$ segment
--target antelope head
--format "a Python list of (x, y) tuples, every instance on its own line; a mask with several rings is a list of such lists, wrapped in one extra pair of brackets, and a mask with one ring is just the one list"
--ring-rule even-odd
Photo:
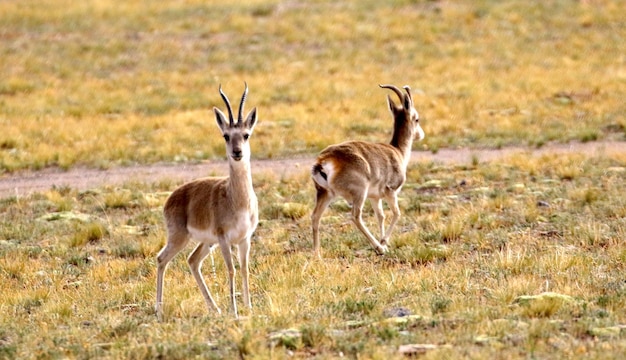
[(234, 121), (233, 112), (228, 98), (219, 86), (219, 92), (226, 105), (228, 112), (228, 120), (223, 112), (215, 106), (214, 109), (218, 126), (221, 131), (225, 141), (227, 150), (227, 154), (229, 158), (237, 162), (243, 159), (249, 162), (250, 156), (250, 151), (249, 138), (252, 133), (257, 120), (257, 112), (256, 107), (250, 111), (244, 121), (243, 114), (244, 105), (248, 91), (247, 83), (246, 83), (239, 107), (237, 122)]
[(419, 141), (423, 139), (425, 135), (419, 123), (419, 115), (414, 105), (410, 89), (410, 87), (406, 85), (403, 87), (406, 93), (404, 93), (397, 87), (393, 85), (378, 85), (382, 88), (386, 88), (394, 91), (400, 100), (400, 105), (396, 105), (389, 94), (388, 97), (388, 101), (389, 109), (394, 117), (395, 121), (395, 129), (398, 130), (406, 127), (410, 132), (411, 138)]

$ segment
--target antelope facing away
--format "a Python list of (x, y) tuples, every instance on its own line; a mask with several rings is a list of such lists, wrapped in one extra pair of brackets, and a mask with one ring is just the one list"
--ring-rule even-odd
[[(351, 141), (329, 146), (321, 152), (312, 168), (312, 177), (317, 192), (316, 203), (312, 216), (312, 225), (314, 248), (316, 255), (320, 257), (319, 225), (322, 214), (334, 197), (341, 196), (351, 204), (353, 221), (357, 227), (366, 237), (379, 254), (387, 252), (391, 234), (400, 214), (397, 197), (406, 179), (406, 171), (410, 159), (412, 144), (416, 136), (418, 140), (424, 139), (424, 133), (420, 126), (418, 113), (414, 106), (409, 86), (404, 86), (406, 93), (392, 85), (378, 85), (382, 88), (392, 89), (401, 100), (398, 106), (388, 95), (388, 107), (394, 119), (393, 135), (390, 144)], [(381, 236), (379, 242), (362, 222), (362, 208), (367, 198), (369, 198), (377, 219)], [(387, 202), (393, 214), (389, 227), (385, 232), (384, 225), (385, 216), (382, 204), (383, 199)]]
[(256, 106), (243, 120), (243, 109), (248, 90), (247, 83), (240, 103), (237, 122), (234, 122), (232, 108), (227, 97), (219, 86), (219, 92), (228, 109), (228, 121), (222, 111), (214, 107), (216, 120), (225, 141), (229, 167), (229, 177), (215, 177), (198, 179), (180, 186), (169, 197), (164, 206), (164, 214), (167, 231), (167, 242), (157, 256), (157, 281), (156, 312), (160, 320), (162, 312), (163, 278), (169, 261), (186, 246), (191, 237), (199, 243), (188, 259), (188, 264), (208, 307), (220, 313), (219, 309), (206, 286), (200, 271), (202, 263), (215, 245), (219, 245), (228, 271), (232, 307), (236, 318), (237, 310), (235, 295), (235, 270), (230, 249), (234, 245), (238, 246), (240, 267), (242, 275), (243, 301), (246, 307), (251, 308), (248, 284), (248, 265), (251, 237), (258, 223), (258, 207), (257, 198), (253, 188), (250, 165), (250, 147), (249, 140), (257, 120)]

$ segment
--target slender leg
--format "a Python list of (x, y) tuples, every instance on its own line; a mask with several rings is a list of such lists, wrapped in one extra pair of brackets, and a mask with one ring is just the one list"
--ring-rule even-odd
[(251, 309), (251, 302), (249, 292), (249, 270), (248, 266), (249, 260), (250, 244), (251, 240), (252, 239), (248, 238), (238, 246), (239, 253), (239, 261), (242, 278), (242, 282), (243, 300), (245, 306), (249, 309)]
[(380, 235), (380, 240), (385, 238), (384, 224), (385, 216), (383, 209), (382, 203), (382, 199), (371, 199), (371, 204), (375, 214), (378, 222)]
[(212, 309), (220, 313), (221, 312), (209, 291), (200, 270), (201, 270), (202, 262), (211, 251), (211, 246), (201, 242), (191, 254), (188, 259), (188, 263), (190, 267), (191, 271), (210, 311)]
[(390, 206), (393, 216), (391, 220), (390, 224), (385, 236), (382, 238), (381, 242), (384, 246), (390, 244), (390, 237), (393, 230), (400, 216), (400, 210), (398, 205), (397, 196), (396, 192), (387, 200)]
[(228, 273), (230, 289), (231, 304), (235, 317), (238, 318), (237, 308), (235, 294), (235, 269), (233, 264), (232, 257), (231, 249), (229, 244), (226, 240), (222, 238), (219, 244), (224, 260)]
[(364, 204), (365, 200), (364, 194), (353, 197), (352, 212), (354, 222), (357, 227), (366, 237), (379, 254), (382, 254), (388, 251), (387, 246), (380, 244), (374, 237), (368, 229), (364, 226), (362, 219), (362, 208)]
[(319, 231), (319, 226), (321, 217), (323, 213), (330, 203), (333, 197), (327, 190), (315, 183), (315, 186), (317, 191), (316, 204), (313, 212), (311, 217), (312, 223), (313, 241), (314, 247), (314, 251), (317, 257), (321, 258), (320, 248)]
[(163, 289), (164, 275), (168, 264), (176, 254), (178, 254), (185, 246), (189, 241), (189, 235), (185, 232), (170, 232), (168, 235), (168, 239), (166, 244), (160, 251), (157, 256), (157, 281), (156, 302), (155, 309), (159, 321), (162, 320), (162, 305)]

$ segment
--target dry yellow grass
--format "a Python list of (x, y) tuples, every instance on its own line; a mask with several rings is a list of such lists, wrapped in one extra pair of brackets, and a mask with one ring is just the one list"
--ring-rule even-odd
[[(322, 221), (323, 261), (313, 257), (308, 213), (291, 210), (313, 207), (314, 196), (308, 173), (279, 178), (270, 173), (255, 177), (262, 221), (256, 233), (251, 256), (251, 291), (254, 309), (241, 321), (208, 312), (182, 255), (174, 259), (166, 280), (165, 322), (158, 322), (154, 313), (156, 253), (166, 240), (160, 211), (165, 192), (174, 185), (130, 183), (120, 187), (78, 192), (68, 187), (26, 197), (2, 199), (0, 214), (0, 310), (0, 358), (110, 357), (115, 358), (201, 358), (325, 357), (403, 358), (397, 348), (407, 344), (432, 344), (426, 358), (445, 358), (502, 356), (508, 358), (547, 357), (590, 358), (618, 357), (626, 350), (621, 328), (626, 324), (626, 288), (621, 278), (626, 251), (622, 240), (626, 234), (623, 172), (626, 167), (626, 158), (619, 154), (607, 156), (567, 155), (522, 160), (518, 157), (463, 167), (421, 163), (412, 165), (401, 203), (403, 214), (390, 254), (378, 257), (352, 224), (343, 205), (332, 206)], [(209, 260), (204, 268), (205, 277), (220, 306), (227, 307), (228, 297), (224, 263), (216, 256), (216, 276), (212, 272)], [(564, 179), (561, 174), (570, 166), (580, 169)], [(407, 317), (393, 317), (399, 311), (413, 314)], [(370, 211), (366, 220), (375, 222)]]
[[(306, 168), (298, 175), (280, 178), (272, 174), (255, 177), (262, 222), (254, 237), (251, 270), (252, 313), (243, 321), (208, 313), (182, 255), (173, 261), (166, 282), (165, 322), (155, 321), (155, 255), (165, 241), (161, 213), (164, 195), (177, 184), (157, 180), (156, 184), (134, 182), (80, 192), (68, 187), (0, 200), (0, 358), (285, 358), (298, 357), (405, 358), (398, 351), (400, 344), (431, 344), (424, 358), (620, 358), (626, 351), (624, 337), (626, 289), (623, 279), (626, 250), (625, 156), (577, 154), (531, 158), (517, 156), (484, 165), (477, 160), (463, 167), (424, 163), (411, 166), (401, 201), (403, 214), (391, 253), (384, 257), (375, 256), (345, 214), (345, 204), (335, 204), (322, 221), (324, 261), (313, 260), (307, 209), (312, 207), (313, 191)], [(198, 161), (223, 157), (223, 146), (209, 108), (222, 104), (216, 90), (220, 82), (230, 94), (246, 80), (251, 88), (248, 103), (259, 107), (260, 121), (252, 141), (254, 157), (268, 158), (315, 152), (329, 144), (351, 138), (387, 142), (391, 128), (380, 83), (411, 84), (428, 138), (417, 146), (433, 152), (442, 147), (497, 147), (515, 144), (538, 146), (550, 141), (624, 139), (626, 110), (622, 95), (626, 93), (624, 1), (400, 1), (295, 2), (251, 1), (235, 4), (194, 0), (181, 2), (39, 1), (0, 2), (0, 172), (29, 168), (86, 166), (105, 167), (137, 163)], [(223, 263), (217, 258), (215, 277), (206, 263), (204, 274), (223, 309), (228, 300)], [(408, 317), (394, 317), (399, 310), (414, 314)]]
[(162, 2), (134, 2), (122, 5), (115, 1), (56, 2), (23, 1), (0, 3), (3, 21), (0, 30), (5, 46), (0, 59), (2, 110), (0, 117), (0, 168), (4, 171), (51, 166), (71, 167), (77, 164), (101, 167), (161, 161), (191, 161), (221, 157), (210, 107), (222, 104), (216, 90), (220, 82), (227, 89), (239, 89), (244, 80), (251, 84), (250, 103), (259, 106), (261, 121), (252, 150), (257, 158), (283, 157), (299, 153), (314, 153), (329, 144), (349, 138), (386, 141), (391, 131), (383, 93), (377, 83), (409, 84), (414, 88), (428, 138), (419, 147), (435, 151), (441, 147), (526, 145), (539, 146), (550, 141), (624, 139), (626, 109), (621, 95), (626, 92), (624, 28), (620, 16), (626, 10), (623, 1), (556, 1), (545, 3), (474, 1), (315, 2), (306, 4), (257, 1), (228, 5), (210, 1)]

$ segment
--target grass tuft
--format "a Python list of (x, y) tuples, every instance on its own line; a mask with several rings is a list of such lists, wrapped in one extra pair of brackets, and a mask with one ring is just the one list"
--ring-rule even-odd
[(70, 245), (72, 247), (82, 247), (87, 244), (92, 244), (97, 243), (109, 234), (108, 231), (104, 225), (98, 222), (88, 222), (90, 223), (82, 224), (78, 225), (73, 237), (71, 238)]

